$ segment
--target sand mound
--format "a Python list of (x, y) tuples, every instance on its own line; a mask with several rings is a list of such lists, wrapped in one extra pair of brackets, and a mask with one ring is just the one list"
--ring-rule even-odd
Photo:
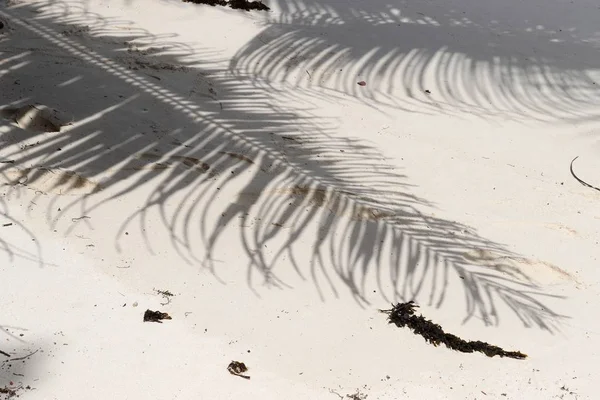
[(30, 104), (17, 108), (13, 108), (5, 109), (1, 111), (3, 117), (11, 121), (21, 128), (34, 132), (60, 132), (63, 127), (73, 122), (61, 112), (55, 109), (43, 105), (35, 104)]

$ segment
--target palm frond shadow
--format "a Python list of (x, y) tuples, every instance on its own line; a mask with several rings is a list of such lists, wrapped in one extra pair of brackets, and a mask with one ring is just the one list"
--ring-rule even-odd
[[(33, 232), (22, 222), (11, 215), (8, 204), (11, 199), (9, 195), (9, 198), (0, 198), (0, 257), (3, 258), (4, 267), (9, 268), (13, 267), (17, 261), (22, 260), (36, 263), (40, 268), (48, 265), (44, 260), (42, 248)], [(30, 246), (23, 246), (24, 242)]]
[[(411, 1), (390, 2), (386, 0), (341, 2), (334, 0), (274, 0), (269, 3), (276, 12), (264, 22), (264, 30), (239, 51), (229, 65), (234, 73), (241, 71), (250, 73), (262, 82), (284, 83), (321, 93), (347, 93), (370, 104), (426, 114), (469, 114), (484, 118), (493, 116), (521, 120), (525, 115), (544, 121), (598, 121), (600, 100), (600, 83), (595, 73), (600, 67), (596, 9), (568, 8), (569, 13), (576, 13), (577, 17), (565, 18), (558, 12), (540, 17), (538, 8), (532, 9), (527, 2), (461, 4)], [(360, 79), (367, 82), (366, 88), (355, 85)], [(549, 8), (562, 7), (553, 3)]]
[[(20, 149), (4, 151), (20, 165), (28, 165), (26, 185), (47, 195), (60, 186), (79, 194), (59, 212), (50, 205), (47, 220), (54, 228), (66, 213), (78, 207), (84, 216), (101, 207), (108, 207), (127, 193), (145, 188), (148, 199), (125, 220), (115, 240), (118, 248), (124, 234), (137, 224), (151, 251), (158, 246), (147, 232), (157, 223), (169, 232), (172, 246), (190, 263), (201, 264), (220, 275), (214, 260), (231, 235), (223, 234), (233, 228), (247, 254), (249, 286), (255, 289), (257, 273), (262, 283), (282, 287), (291, 286), (295, 278), (276, 266), (289, 259), (297, 275), (313, 282), (323, 298), (342, 287), (350, 291), (360, 305), (367, 305), (375, 288), (385, 301), (423, 299), (439, 307), (456, 288), (463, 288), (467, 306), (465, 321), (477, 316), (489, 324), (499, 324), (499, 303), (507, 306), (527, 325), (553, 330), (562, 317), (544, 303), (550, 296), (522, 271), (508, 268), (500, 262), (490, 263), (478, 253), (496, 254), (497, 261), (512, 255), (499, 244), (492, 243), (461, 224), (428, 215), (421, 210), (433, 205), (411, 193), (406, 177), (384, 160), (377, 150), (360, 139), (335, 137), (335, 121), (307, 116), (314, 105), (304, 102), (293, 112), (279, 106), (276, 97), (255, 86), (253, 76), (204, 68), (179, 46), (166, 53), (131, 48), (137, 43), (154, 43), (151, 48), (169, 47), (145, 31), (128, 29), (127, 36), (114, 37), (114, 28), (123, 24), (65, 6), (68, 13), (41, 11), (26, 23), (7, 13), (0, 14), (20, 29), (53, 44), (69, 65), (82, 65), (81, 78), (57, 91), (56, 77), (26, 61), (11, 70), (11, 75), (30, 77), (29, 99), (72, 111), (75, 123), (63, 134), (24, 134), (15, 128), (1, 137)], [(66, 27), (90, 26), (83, 41), (63, 33)], [(173, 77), (151, 78), (156, 65), (171, 65)], [(130, 130), (125, 122), (132, 117), (144, 121), (147, 132)], [(2, 174), (14, 180), (14, 167), (2, 166)], [(64, 177), (48, 183), (47, 170)], [(8, 106), (20, 103), (5, 90)], [(90, 187), (73, 178), (73, 174), (93, 183)], [(99, 21), (103, 34), (96, 36), (94, 21)], [(85, 41), (102, 41), (94, 50)], [(176, 126), (160, 126), (160, 121), (174, 121)], [(23, 151), (23, 145), (33, 142), (38, 144)], [(94, 101), (77, 101), (85, 95)], [(308, 240), (312, 252), (305, 251)]]

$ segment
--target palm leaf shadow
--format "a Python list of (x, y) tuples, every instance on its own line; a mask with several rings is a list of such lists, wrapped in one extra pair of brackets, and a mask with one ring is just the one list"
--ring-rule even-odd
[[(134, 51), (134, 60), (116, 58), (134, 42), (153, 43), (152, 47), (168, 45), (146, 32), (129, 30), (128, 37), (111, 38), (111, 27), (124, 23), (95, 16), (103, 35), (87, 32), (87, 39), (102, 38), (104, 52), (93, 50), (80, 41), (56, 33), (60, 27), (91, 23), (88, 13), (77, 14), (70, 7), (67, 14), (44, 12), (26, 24), (13, 17), (11, 21), (43, 38), (88, 66), (104, 80), (106, 87), (118, 88), (123, 94), (116, 107), (114, 98), (95, 109), (82, 108), (81, 115), (104, 115), (108, 109), (115, 120), (129, 117), (141, 98), (154, 102), (150, 115), (168, 113), (179, 125), (174, 131), (130, 136), (100, 134), (109, 129), (111, 121), (101, 116), (73, 126), (67, 135), (39, 135), (39, 145), (26, 153), (11, 154), (21, 164), (32, 164), (43, 157), (44, 167), (72, 171), (101, 183), (101, 191), (109, 194), (100, 199), (97, 191), (75, 198), (61, 213), (80, 206), (83, 216), (112, 203), (132, 190), (153, 183), (146, 202), (123, 223), (116, 241), (118, 247), (123, 234), (136, 222), (143, 235), (155, 212), (160, 216), (162, 227), (170, 232), (171, 242), (183, 258), (194, 264), (202, 262), (218, 276), (214, 258), (226, 227), (235, 227), (248, 258), (248, 284), (254, 288), (256, 272), (265, 284), (288, 287), (288, 272), (276, 269), (282, 259), (288, 259), (299, 276), (311, 279), (325, 299), (325, 285), (335, 293), (340, 282), (361, 305), (369, 304), (368, 294), (375, 286), (386, 301), (427, 298), (432, 305), (440, 306), (451, 293), (452, 281), (458, 282), (466, 297), (466, 319), (476, 316), (491, 324), (498, 323), (497, 302), (507, 305), (527, 325), (552, 330), (560, 317), (542, 302), (547, 295), (525, 274), (496, 265), (483, 265), (484, 258), (472, 256), (481, 250), (507, 258), (511, 253), (459, 223), (429, 216), (420, 210), (432, 205), (412, 194), (404, 176), (384, 161), (376, 148), (359, 139), (337, 138), (333, 121), (305, 116), (313, 105), (299, 104), (302, 114), (279, 108), (273, 96), (257, 87), (253, 77), (236, 71), (235, 76), (185, 63), (185, 49), (178, 45), (179, 54), (143, 54)], [(195, 97), (190, 101), (189, 86), (176, 80), (154, 81), (146, 75), (158, 63), (177, 65), (206, 81), (217, 97)], [(32, 186), (43, 177), (34, 171), (27, 183)], [(312, 250), (308, 255), (301, 243), (310, 239)], [(274, 247), (269, 253), (260, 250), (268, 243)], [(235, 198), (221, 194), (230, 190), (237, 194)], [(60, 220), (60, 213), (51, 217), (51, 224)], [(71, 85), (70, 92), (83, 90), (78, 85)], [(10, 132), (2, 134), (21, 144)], [(147, 237), (148, 246), (152, 250), (152, 237)], [(198, 246), (197, 236), (204, 246)]]
[[(321, 97), (325, 93), (351, 94), (369, 104), (431, 115), (446, 114), (457, 116), (466, 113), (483, 118), (500, 116), (504, 119), (554, 121), (565, 123), (597, 121), (599, 117), (600, 87), (596, 73), (600, 67), (597, 24), (594, 16), (597, 10), (553, 4), (548, 7), (568, 9), (569, 19), (559, 12), (541, 17), (528, 3), (512, 2), (510, 6), (504, 3), (479, 2), (468, 7), (464, 4), (402, 1), (393, 3), (386, 0), (341, 2), (332, 0), (273, 0), (270, 7), (279, 10), (264, 21), (264, 30), (239, 51), (229, 64), (232, 71), (244, 71), (265, 82), (283, 83), (317, 92)], [(357, 80), (366, 80), (368, 90), (357, 86)]]

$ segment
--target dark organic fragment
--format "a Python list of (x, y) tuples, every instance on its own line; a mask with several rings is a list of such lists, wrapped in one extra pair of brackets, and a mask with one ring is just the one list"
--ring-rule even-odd
[(10, 385), (11, 387), (5, 385), (4, 387), (0, 387), (0, 395), (4, 395), (5, 396), (0, 396), (0, 399), (5, 400), (21, 397), (21, 392), (25, 390), (32, 390), (32, 388), (28, 385), (24, 387), (22, 385), (12, 386), (14, 385), (12, 381), (11, 380)]
[(506, 351), (499, 347), (480, 341), (466, 341), (452, 334), (445, 333), (441, 326), (425, 319), (422, 315), (418, 316), (414, 314), (416, 306), (413, 301), (408, 301), (410, 302), (393, 305), (391, 310), (380, 310), (380, 312), (388, 314), (389, 323), (392, 323), (399, 327), (409, 327), (416, 334), (420, 335), (428, 342), (437, 347), (441, 343), (445, 344), (448, 348), (466, 353), (471, 353), (476, 351), (481, 352), (490, 357), (498, 356), (519, 359), (524, 359), (528, 356), (518, 351)]
[(218, 5), (221, 6), (226, 6), (228, 1), (224, 0), (182, 0), (185, 2), (191, 2), (197, 4), (204, 4), (214, 6)]
[(17, 391), (8, 387), (5, 386), (4, 388), (0, 387), (0, 394), (4, 394), (8, 396), (5, 398), (9, 399), (16, 396), (17, 395)]
[(166, 313), (165, 313), (158, 311), (152, 311), (148, 309), (144, 314), (143, 322), (155, 322), (162, 323), (161, 319), (162, 320), (171, 320), (172, 318)]
[(234, 9), (242, 9), (248, 11), (252, 10), (267, 11), (271, 9), (260, 1), (237, 0), (229, 0), (229, 6)]
[(227, 370), (233, 375), (235, 375), (241, 377), (245, 379), (250, 379), (250, 376), (242, 374), (248, 371), (248, 369), (244, 363), (242, 362), (237, 361), (233, 361), (228, 365)]
[(173, 297), (175, 295), (168, 290), (160, 290), (154, 289), (154, 290), (157, 294), (162, 296), (165, 301), (165, 302), (160, 304), (163, 305), (163, 306), (169, 304), (171, 301), (171, 297)]
[(181, 0), (187, 2), (198, 4), (204, 4), (214, 6), (228, 6), (234, 9), (239, 9), (247, 11), (255, 10), (262, 11), (268, 11), (271, 9), (269, 7), (260, 1), (238, 0)]

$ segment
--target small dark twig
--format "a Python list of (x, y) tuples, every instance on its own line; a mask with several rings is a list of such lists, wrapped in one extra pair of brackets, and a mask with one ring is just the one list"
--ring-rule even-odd
[(418, 316), (414, 315), (416, 305), (411, 301), (407, 303), (400, 303), (393, 305), (391, 310), (379, 310), (380, 312), (388, 314), (389, 323), (393, 323), (399, 327), (408, 326), (416, 334), (420, 335), (428, 342), (437, 347), (441, 343), (445, 344), (448, 348), (462, 352), (471, 353), (476, 351), (481, 352), (490, 357), (498, 356), (519, 359), (523, 359), (528, 356), (518, 351), (506, 351), (499, 347), (491, 345), (485, 342), (477, 341), (466, 341), (452, 334), (445, 333), (441, 326), (436, 324), (420, 315)]
[(7, 353), (1, 350), (0, 349), (0, 354), (1, 354), (7, 357), (10, 357), (10, 354)]
[(588, 187), (597, 191), (600, 191), (600, 188), (594, 186), (589, 184), (578, 177), (577, 178), (576, 174), (574, 173), (573, 166), (574, 161), (580, 156), (576, 156), (571, 162), (570, 167), (570, 171), (572, 175), (578, 182), (584, 186)]
[(22, 357), (14, 358), (4, 361), (6, 362), (13, 361), (17, 361), (24, 360), (30, 357), (35, 354), (40, 350), (38, 349), (27, 355)]

